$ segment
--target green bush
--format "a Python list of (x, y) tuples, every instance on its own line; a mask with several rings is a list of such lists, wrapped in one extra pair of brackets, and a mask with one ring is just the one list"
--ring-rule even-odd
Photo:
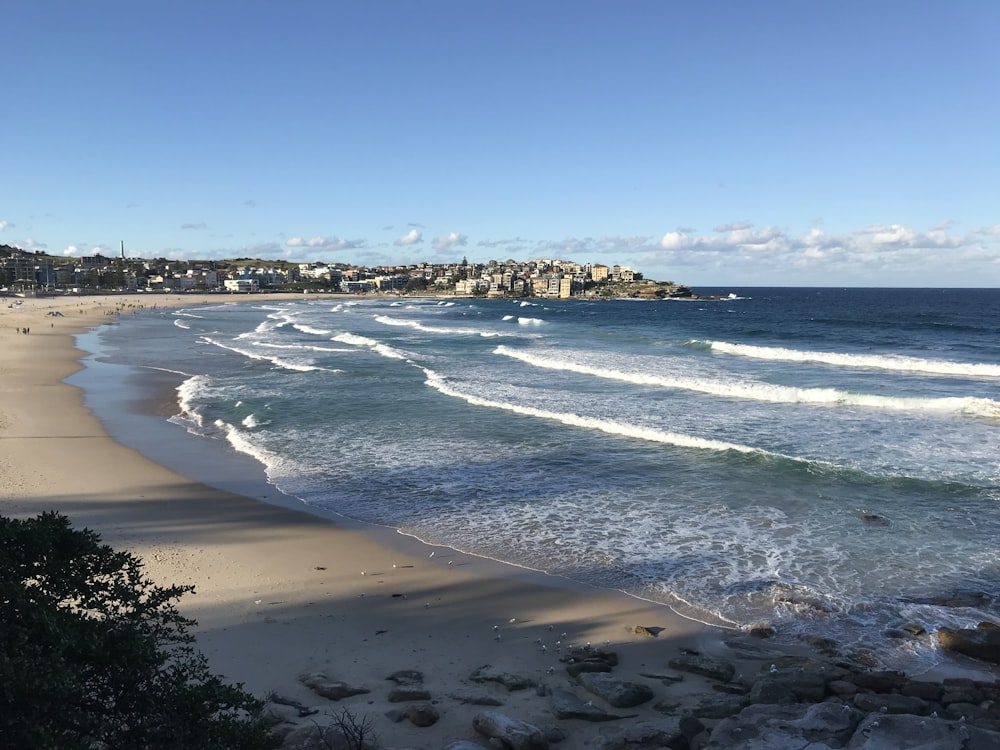
[(272, 748), (277, 744), (260, 717), (261, 703), (238, 686), (229, 685), (209, 672), (206, 657), (196, 650), (189, 630), (195, 623), (179, 614), (173, 602), (194, 587), (176, 586), (161, 588), (145, 577), (140, 559), (100, 543), (99, 535), (89, 530), (74, 530), (65, 516), (50, 512), (24, 520), (0, 517), (0, 748), (122, 748), (175, 749)]

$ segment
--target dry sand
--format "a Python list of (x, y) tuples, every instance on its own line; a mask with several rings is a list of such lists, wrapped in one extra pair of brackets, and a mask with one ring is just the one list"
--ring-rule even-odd
[[(334, 712), (345, 707), (371, 721), (384, 747), (439, 748), (458, 739), (486, 742), (472, 730), (472, 717), (483, 708), (459, 703), (454, 694), (491, 694), (504, 701), (500, 711), (540, 726), (560, 725), (568, 737), (559, 747), (569, 750), (591, 746), (601, 726), (577, 720), (555, 722), (546, 700), (531, 690), (509, 693), (499, 685), (476, 685), (467, 680), (475, 669), (487, 664), (591, 697), (570, 683), (558, 660), (555, 642), (609, 646), (620, 655), (619, 677), (663, 670), (680, 647), (718, 650), (722, 632), (678, 617), (671, 610), (611, 592), (588, 590), (441, 548), (435, 550), (393, 533), (372, 536), (298, 510), (198, 484), (113, 441), (83, 403), (81, 391), (61, 382), (81, 366), (72, 335), (103, 323), (117, 306), (125, 306), (119, 322), (127, 326), (130, 305), (186, 306), (199, 302), (219, 303), (218, 295), (101, 297), (5, 300), (0, 310), (0, 470), (4, 476), (0, 504), (4, 515), (25, 516), (53, 509), (98, 532), (106, 543), (138, 553), (157, 583), (195, 584), (197, 592), (182, 599), (181, 610), (198, 621), (197, 638), (214, 671), (262, 696), (271, 692)], [(406, 705), (388, 703), (389, 674), (402, 669), (420, 670), (441, 719), (428, 729), (386, 719), (386, 712)], [(299, 675), (317, 670), (371, 692), (334, 703), (318, 697), (300, 684)], [(634, 635), (635, 625), (665, 628), (657, 639)], [(653, 702), (628, 712), (656, 719)], [(666, 699), (667, 687), (638, 676)]]

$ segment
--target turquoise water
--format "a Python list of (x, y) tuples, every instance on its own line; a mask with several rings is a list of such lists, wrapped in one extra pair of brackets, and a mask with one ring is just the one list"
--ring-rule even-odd
[[(966, 625), (995, 618), (1000, 584), (1000, 290), (741, 289), (736, 298), (716, 301), (555, 301), (346, 299), (230, 304), (145, 313), (101, 330), (99, 362), (168, 370), (182, 377), (175, 423), (186, 441), (212, 440), (261, 463), (275, 488), (309, 505), (400, 530), (420, 539), (663, 602), (694, 618), (740, 626), (763, 620), (775, 623), (785, 636), (818, 631), (849, 644), (876, 646), (891, 667), (934, 663), (939, 657), (931, 640), (899, 640), (885, 634), (903, 623)], [(983, 592), (982, 607), (953, 610), (913, 601), (957, 591)]]

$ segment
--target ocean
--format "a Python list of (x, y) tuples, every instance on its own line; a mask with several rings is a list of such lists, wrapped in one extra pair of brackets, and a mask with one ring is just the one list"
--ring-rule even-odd
[[(918, 671), (944, 660), (931, 635), (900, 637), (903, 625), (969, 627), (1000, 612), (1000, 290), (920, 289), (750, 288), (695, 291), (726, 299), (649, 301), (513, 300), (352, 297), (259, 303), (252, 299), (173, 310), (145, 310), (79, 338), (100, 378), (81, 379), (100, 417), (132, 412), (137, 374), (167, 372), (179, 382), (175, 414), (162, 423), (169, 439), (142, 442), (142, 429), (124, 428), (114, 436), (152, 453), (182, 446), (192, 456), (203, 446), (262, 465), (273, 488), (311, 507), (395, 530), (421, 540), (662, 603), (691, 618), (737, 628), (771, 622), (782, 641), (816, 633), (839, 641), (846, 650), (875, 652), (883, 666)], [(964, 606), (945, 606), (958, 593)]]

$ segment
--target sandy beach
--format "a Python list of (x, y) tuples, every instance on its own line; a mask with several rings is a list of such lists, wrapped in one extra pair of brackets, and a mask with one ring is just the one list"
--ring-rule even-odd
[[(484, 741), (472, 728), (472, 718), (484, 708), (465, 701), (471, 696), (494, 696), (508, 715), (543, 727), (555, 724), (548, 701), (534, 690), (509, 691), (500, 684), (471, 682), (472, 673), (484, 666), (589, 696), (571, 683), (559, 661), (569, 644), (605, 646), (619, 654), (618, 678), (648, 682), (661, 699), (668, 691), (660, 681), (636, 676), (667, 671), (667, 662), (685, 648), (710, 653), (720, 650), (725, 632), (683, 619), (667, 609), (611, 592), (579, 589), (539, 575), (418, 543), (394, 533), (368, 534), (290, 507), (289, 501), (261, 484), (260, 498), (230, 493), (191, 481), (111, 439), (84, 404), (81, 391), (61, 381), (81, 367), (73, 335), (104, 323), (114, 314), (122, 326), (139, 306), (181, 306), (220, 301), (219, 296), (135, 296), (6, 299), (0, 309), (3, 406), (0, 412), (0, 466), (3, 472), (2, 505), (4, 514), (22, 517), (53, 509), (98, 532), (106, 543), (138, 553), (157, 583), (194, 584), (197, 592), (181, 601), (181, 611), (198, 621), (197, 638), (214, 671), (261, 697), (272, 693), (320, 710), (309, 722), (345, 708), (370, 721), (383, 746), (437, 748), (457, 740)], [(390, 673), (417, 669), (440, 719), (428, 728), (386, 716), (407, 706), (390, 701)], [(369, 691), (337, 702), (320, 698), (301, 683), (300, 675), (315, 672)], [(573, 719), (557, 722), (566, 736), (560, 748), (592, 747), (599, 725)], [(650, 702), (626, 712), (641, 718), (662, 718)], [(635, 634), (636, 625), (663, 629), (656, 638)], [(672, 698), (685, 688), (670, 687)], [(697, 689), (697, 677), (685, 683)]]

